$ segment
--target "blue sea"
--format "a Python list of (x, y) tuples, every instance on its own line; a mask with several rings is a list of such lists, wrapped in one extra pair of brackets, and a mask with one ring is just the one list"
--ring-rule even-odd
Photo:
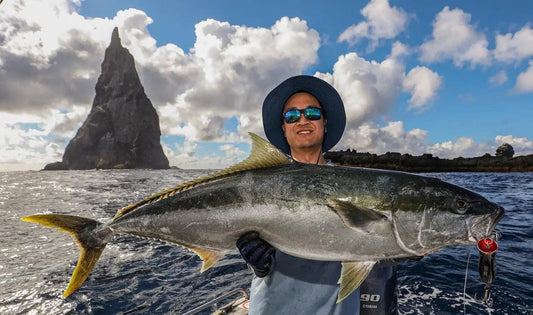
[[(108, 246), (88, 279), (78, 291), (66, 299), (61, 297), (78, 258), (78, 248), (69, 236), (51, 229), (20, 221), (19, 217), (39, 213), (58, 213), (84, 216), (106, 222), (120, 208), (158, 191), (206, 174), (208, 170), (94, 170), (88, 171), (22, 172), (0, 173), (0, 314), (180, 314), (236, 288), (248, 289), (252, 276), (237, 252), (225, 258), (205, 273), (199, 274), (201, 261), (193, 253), (180, 247), (118, 234)], [(533, 314), (533, 173), (437, 173), (424, 175), (436, 177), (465, 187), (477, 192), (506, 209), (505, 216), (497, 227), (501, 237), (495, 258), (497, 271), (496, 277), (491, 286), (491, 305), (482, 302), (484, 284), (480, 279), (477, 269), (478, 251), (474, 245), (448, 248), (425, 257), (420, 261), (408, 261), (398, 266), (399, 309), (401, 314)]]

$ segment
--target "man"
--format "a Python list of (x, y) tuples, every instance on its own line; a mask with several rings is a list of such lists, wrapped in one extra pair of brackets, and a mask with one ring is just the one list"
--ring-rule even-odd
[[(252, 232), (244, 235), (236, 242), (243, 257), (252, 268), (256, 276), (251, 283), (250, 314), (388, 314), (396, 312), (396, 276), (394, 268), (387, 266), (376, 266), (367, 279), (360, 287), (361, 295), (358, 289), (340, 303), (336, 303), (341, 266), (341, 262), (315, 261), (297, 258), (276, 250), (256, 233)], [(323, 153), (332, 148), (340, 139), (344, 131), (346, 119), (343, 102), (336, 90), (323, 80), (310, 76), (301, 76), (288, 78), (268, 94), (263, 104), (263, 123), (265, 132), (270, 142), (297, 161), (304, 163), (326, 164)]]

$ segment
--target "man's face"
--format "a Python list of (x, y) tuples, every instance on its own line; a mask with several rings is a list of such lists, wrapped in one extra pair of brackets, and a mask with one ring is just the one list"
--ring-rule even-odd
[[(318, 120), (309, 120), (302, 114), (299, 121), (292, 123), (287, 123), (283, 119), (282, 129), (289, 145), (292, 151), (298, 150), (321, 149), (324, 138), (325, 127), (326, 123), (323, 116)], [(305, 109), (309, 107), (315, 107), (322, 108), (317, 99), (309, 93), (302, 92), (292, 95), (287, 101), (283, 110), (283, 114), (287, 111), (293, 109)]]

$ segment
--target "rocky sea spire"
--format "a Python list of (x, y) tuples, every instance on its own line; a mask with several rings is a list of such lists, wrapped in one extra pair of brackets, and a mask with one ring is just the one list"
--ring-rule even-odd
[(112, 32), (111, 42), (105, 53), (105, 57), (101, 67), (101, 74), (98, 79), (95, 89), (96, 93), (90, 113), (74, 137), (67, 146), (64, 153), (62, 162), (48, 164), (44, 169), (104, 169), (127, 168), (145, 168), (164, 169), (169, 168), (169, 162), (162, 149), (160, 142), (161, 135), (158, 116), (151, 102), (146, 95), (135, 67), (134, 59), (127, 49), (122, 46), (117, 27)]

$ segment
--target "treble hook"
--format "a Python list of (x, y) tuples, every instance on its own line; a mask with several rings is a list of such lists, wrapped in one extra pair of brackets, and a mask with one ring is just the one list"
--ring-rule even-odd
[(484, 297), (482, 301), (485, 304), (490, 307), (494, 306), (493, 305), (493, 301), (490, 290), (490, 284), (486, 284), (484, 288)]

